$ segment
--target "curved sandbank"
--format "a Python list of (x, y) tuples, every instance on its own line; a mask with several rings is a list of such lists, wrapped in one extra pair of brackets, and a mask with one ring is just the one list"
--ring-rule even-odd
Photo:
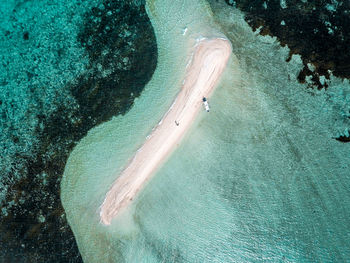
[(131, 202), (144, 185), (169, 155), (174, 150), (202, 107), (202, 98), (207, 97), (211, 94), (224, 70), (231, 53), (231, 45), (228, 40), (220, 38), (213, 39), (203, 39), (198, 42), (191, 60), (187, 68), (186, 76), (181, 90), (170, 108), (161, 121), (152, 131), (143, 145), (137, 152), (113, 184), (111, 188), (106, 195), (105, 199), (101, 207), (100, 216), (101, 222), (106, 225), (109, 225), (114, 217)]

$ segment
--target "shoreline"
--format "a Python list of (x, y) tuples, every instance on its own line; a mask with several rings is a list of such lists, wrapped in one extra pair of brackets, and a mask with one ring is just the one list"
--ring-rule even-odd
[(137, 151), (120, 175), (115, 181), (110, 189), (107, 193), (101, 208), (100, 215), (100, 221), (105, 225), (110, 225), (113, 218), (116, 217), (121, 210), (130, 204), (135, 197), (154, 173), (164, 162), (174, 150), (189, 128), (202, 106), (202, 98), (207, 97), (212, 93), (224, 70), (231, 53), (231, 45), (228, 40), (221, 38), (215, 38), (213, 39), (202, 39), (197, 42), (194, 51), (186, 69), (186, 75), (181, 89), (171, 106), (157, 125), (153, 128), (151, 133), (146, 138), (144, 143)]

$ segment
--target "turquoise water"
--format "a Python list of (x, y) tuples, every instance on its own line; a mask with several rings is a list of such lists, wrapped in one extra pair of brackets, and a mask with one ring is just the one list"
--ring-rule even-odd
[[(215, 2), (211, 2), (213, 14), (204, 1), (148, 1), (148, 10), (156, 33), (159, 49), (159, 63), (153, 78), (130, 112), (96, 128), (76, 147), (67, 164), (62, 185), (62, 201), (85, 262), (346, 262), (350, 257), (349, 146), (331, 139), (349, 125), (349, 121), (341, 117), (350, 100), (350, 87), (348, 82), (333, 78), (331, 87), (326, 91), (311, 91), (293, 81), (303, 64), (297, 55), (287, 64), (288, 49), (280, 47), (274, 38), (257, 36), (244, 21), (239, 11), (228, 12)], [(128, 210), (109, 227), (102, 226), (98, 220), (99, 207), (110, 184), (170, 105), (181, 83), (194, 39), (200, 36), (221, 36), (220, 30), (231, 40), (234, 54), (219, 86), (210, 101), (212, 110), (209, 114), (202, 112), (180, 146), (156, 174)], [(182, 30), (188, 26), (188, 35), (182, 36)]]

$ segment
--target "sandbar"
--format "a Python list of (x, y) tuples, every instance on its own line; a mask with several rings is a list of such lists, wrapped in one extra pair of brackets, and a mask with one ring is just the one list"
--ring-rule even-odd
[(110, 225), (113, 218), (117, 216), (123, 209), (129, 205), (147, 181), (151, 178), (154, 173), (166, 159), (174, 150), (179, 143), (201, 109), (203, 109), (202, 101), (203, 97), (209, 97), (217, 84), (226, 66), (228, 60), (232, 51), (230, 42), (226, 39), (220, 38), (207, 39), (205, 38), (198, 41), (193, 54), (186, 71), (186, 76), (180, 91), (171, 107), (164, 116), (161, 121), (152, 131), (142, 146), (136, 153), (115, 181), (110, 189), (107, 193), (100, 211), (100, 219), (103, 224)]

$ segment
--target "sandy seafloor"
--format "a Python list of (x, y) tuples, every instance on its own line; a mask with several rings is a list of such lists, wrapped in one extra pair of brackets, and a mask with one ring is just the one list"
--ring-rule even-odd
[[(344, 262), (350, 258), (350, 213), (349, 146), (333, 139), (349, 127), (348, 111), (350, 96), (350, 82), (332, 77), (328, 89), (319, 91), (308, 89), (294, 81), (302, 66), (301, 59), (295, 54), (287, 64), (288, 48), (281, 48), (275, 38), (259, 36), (251, 30), (238, 10), (226, 10), (215, 1), (211, 1), (212, 12), (205, 1), (163, 1), (148, 1), (147, 10), (156, 34), (158, 49), (158, 64), (153, 78), (128, 114), (94, 128), (78, 145), (69, 158), (62, 183), (62, 201), (85, 262), (256, 262), (260, 261), (279, 262)], [(155, 176), (129, 209), (108, 227), (100, 225), (98, 213), (105, 194), (119, 172), (169, 107), (180, 86), (195, 38), (201, 36), (221, 36), (220, 31), (231, 40), (234, 54), (219, 86), (210, 101), (212, 109), (211, 114), (201, 113), (181, 145)], [(187, 35), (181, 35), (187, 26)]]

